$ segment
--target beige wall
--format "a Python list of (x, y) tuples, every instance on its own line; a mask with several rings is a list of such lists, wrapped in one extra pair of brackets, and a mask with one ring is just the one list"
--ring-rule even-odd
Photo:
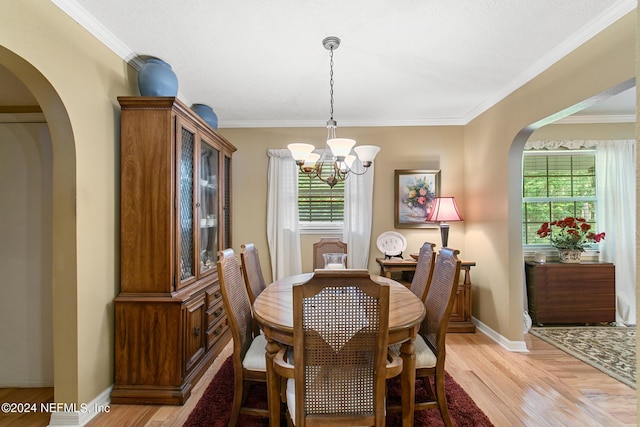
[(474, 278), (475, 292), (473, 302), (474, 313), (478, 319), (511, 341), (521, 341), (523, 336), (523, 273), (521, 241), (521, 209), (520, 188), (522, 146), (531, 132), (546, 118), (630, 79), (635, 76), (635, 46), (636, 12), (633, 11), (490, 109), (465, 127), (465, 200), (466, 252), (479, 264)]
[[(459, 207), (464, 217), (465, 205), (463, 198), (463, 128), (459, 126), (443, 127), (402, 127), (338, 128), (339, 136), (354, 138), (360, 144), (378, 145), (382, 148), (375, 161), (374, 195), (373, 202), (373, 222), (369, 263), (369, 270), (376, 273), (380, 270), (374, 258), (384, 255), (377, 250), (376, 237), (385, 231), (394, 230), (394, 169), (441, 169), (441, 194), (457, 196)], [(240, 251), (240, 245), (246, 242), (254, 242), (259, 249), (266, 280), (270, 280), (271, 274), (266, 233), (267, 177), (268, 158), (266, 153), (268, 148), (285, 148), (289, 142), (306, 141), (320, 146), (326, 136), (326, 130), (320, 126), (316, 128), (221, 129), (221, 133), (239, 149), (233, 156), (233, 246), (236, 251)], [(424, 241), (430, 240), (441, 246), (439, 228), (426, 229), (398, 229), (408, 240), (407, 254), (417, 252)], [(303, 235), (301, 239), (304, 271), (312, 271), (312, 245), (321, 235)], [(465, 259), (464, 242), (464, 222), (451, 224), (449, 246), (461, 249), (461, 258)]]
[(129, 80), (131, 71), (123, 61), (50, 2), (35, 0), (15, 1), (1, 0), (0, 29), (0, 63), (20, 78), (34, 95), (43, 110), (51, 134), (53, 158), (53, 266), (52, 275), (55, 402), (88, 402), (113, 383), (113, 316), (112, 301), (118, 289), (118, 213), (117, 195), (119, 170), (118, 161), (118, 112), (116, 96), (137, 93), (136, 85)]

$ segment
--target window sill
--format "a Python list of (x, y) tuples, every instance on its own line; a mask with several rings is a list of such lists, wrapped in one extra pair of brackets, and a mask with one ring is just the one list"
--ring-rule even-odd
[(341, 237), (343, 233), (343, 223), (331, 223), (309, 222), (304, 223), (300, 223), (300, 235), (326, 234), (333, 234), (338, 235)]
[[(558, 259), (558, 250), (552, 246), (548, 245), (523, 245), (523, 256), (525, 261), (530, 261), (534, 259), (535, 253), (542, 253), (546, 255), (547, 260), (554, 260)], [(598, 260), (600, 252), (597, 247), (588, 248), (583, 252), (582, 257), (583, 260)]]

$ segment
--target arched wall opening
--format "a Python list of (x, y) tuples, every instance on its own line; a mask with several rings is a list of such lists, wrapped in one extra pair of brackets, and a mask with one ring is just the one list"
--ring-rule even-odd
[(508, 166), (508, 193), (509, 221), (509, 252), (515, 257), (523, 260), (521, 282), (510, 281), (511, 292), (522, 290), (523, 296), (523, 321), (526, 308), (526, 286), (525, 279), (522, 234), (522, 161), (525, 144), (534, 131), (585, 109), (635, 86), (635, 77), (614, 86), (610, 89), (595, 95), (583, 101), (531, 124), (520, 131), (514, 139), (509, 149)]
[(78, 402), (78, 363), (77, 282), (76, 233), (75, 196), (76, 192), (76, 160), (74, 138), (67, 112), (60, 97), (48, 81), (34, 66), (12, 51), (0, 46), (0, 64), (17, 76), (35, 97), (46, 119), (51, 139), (51, 153), (52, 159), (51, 172), (52, 216), (50, 224), (52, 229), (51, 238), (52, 254), (51, 267), (53, 352), (54, 363), (53, 372), (54, 398), (56, 402)]

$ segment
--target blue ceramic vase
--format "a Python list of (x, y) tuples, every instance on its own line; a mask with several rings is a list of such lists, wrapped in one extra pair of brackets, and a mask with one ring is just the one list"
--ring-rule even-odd
[(138, 74), (138, 84), (141, 96), (177, 96), (178, 90), (178, 79), (169, 64), (157, 58), (148, 58), (142, 66)]
[(203, 104), (193, 104), (191, 108), (196, 113), (210, 126), (215, 130), (219, 129), (218, 128), (218, 117), (210, 106)]

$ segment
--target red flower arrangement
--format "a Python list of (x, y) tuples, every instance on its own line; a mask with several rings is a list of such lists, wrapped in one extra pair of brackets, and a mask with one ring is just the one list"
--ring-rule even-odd
[(542, 238), (549, 236), (550, 242), (553, 246), (560, 250), (575, 250), (584, 251), (584, 247), (589, 244), (595, 242), (599, 242), (605, 238), (605, 232), (597, 233), (591, 231), (591, 225), (583, 218), (567, 217), (561, 220), (543, 223), (541, 227), (537, 232), (538, 236)]

